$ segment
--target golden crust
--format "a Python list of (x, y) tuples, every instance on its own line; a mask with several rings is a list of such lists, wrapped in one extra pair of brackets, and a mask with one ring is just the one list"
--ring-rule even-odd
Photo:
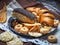
[(0, 23), (4, 23), (5, 22), (7, 17), (6, 14), (6, 4), (4, 2), (4, 6), (0, 13)]
[(49, 18), (50, 17), (41, 17), (40, 22), (41, 23), (45, 25), (53, 26), (54, 24), (54, 20)]

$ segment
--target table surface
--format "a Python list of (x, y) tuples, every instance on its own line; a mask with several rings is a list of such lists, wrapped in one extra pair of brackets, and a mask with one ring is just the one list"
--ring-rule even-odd
[[(59, 25), (55, 32), (54, 33), (50, 33), (56, 35), (57, 39), (58, 39), (57, 43), (49, 43), (46, 39), (45, 40), (46, 36), (43, 37), (38, 39), (27, 39), (28, 41), (26, 42), (31, 41), (32, 41), (37, 44), (38, 43), (33, 41), (36, 40), (39, 42), (39, 45), (60, 45), (60, 23)], [(22, 8), (21, 5), (19, 5), (16, 1), (12, 1), (7, 7), (7, 22), (3, 24), (0, 24), (0, 28), (1, 28), (5, 30), (10, 31), (7, 24), (8, 24), (8, 20), (11, 16), (11, 13), (13, 9), (18, 7)], [(50, 1), (45, 1), (48, 3), (49, 3), (60, 10), (59, 6), (60, 4), (58, 5), (56, 4), (59, 4), (54, 1), (50, 2), (52, 1), (48, 2)], [(24, 41), (25, 41), (25, 38), (20, 38)], [(39, 1), (41, 2), (40, 0)], [(42, 1), (44, 2), (43, 0)], [(55, 4), (55, 5), (54, 6), (54, 4)]]

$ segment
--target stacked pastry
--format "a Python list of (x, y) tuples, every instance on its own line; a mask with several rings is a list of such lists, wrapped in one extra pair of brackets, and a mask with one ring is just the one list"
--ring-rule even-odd
[[(19, 33), (23, 33), (23, 34), (29, 34), (30, 36), (38, 37), (38, 36), (41, 36), (42, 34), (46, 34), (49, 33), (53, 27), (58, 26), (59, 23), (59, 20), (56, 20), (54, 14), (50, 13), (49, 10), (38, 7), (27, 7), (26, 10), (23, 9), (17, 8), (13, 10), (13, 14), (12, 15), (13, 15), (13, 17), (16, 17), (19, 21), (22, 21), (22, 23), (18, 23), (18, 24), (16, 24), (17, 22), (15, 23), (16, 25), (14, 25), (14, 28), (17, 32), (19, 32)], [(27, 10), (27, 11), (26, 10)], [(31, 12), (31, 13), (30, 13)], [(12, 25), (13, 25), (13, 24)]]
[(6, 42), (6, 45), (23, 45), (23, 43), (19, 38), (14, 36), (15, 35), (11, 35), (14, 33), (8, 32), (4, 32), (0, 34), (0, 41)]

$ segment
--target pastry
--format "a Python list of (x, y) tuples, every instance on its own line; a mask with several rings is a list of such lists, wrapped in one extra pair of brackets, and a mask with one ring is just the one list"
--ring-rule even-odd
[(57, 41), (57, 37), (54, 35), (50, 35), (49, 37), (48, 35), (48, 41), (52, 43), (58, 42)]
[(20, 30), (23, 26), (22, 24), (17, 24), (14, 28), (15, 30), (19, 32)]
[(33, 32), (39, 32), (40, 28), (40, 25), (36, 25), (38, 26), (34, 26), (28, 31)]
[(37, 22), (39, 22), (39, 18), (41, 17), (37, 16)]
[(36, 11), (35, 10), (35, 7), (27, 7), (26, 10), (32, 12)]
[(1, 3), (4, 4), (0, 6), (3, 6), (1, 10), (0, 11), (0, 23), (4, 23), (5, 22), (7, 17), (6, 14), (6, 3), (5, 2)]
[(40, 16), (44, 17), (48, 17), (54, 19), (55, 17), (53, 14), (49, 13), (45, 13)]
[(35, 8), (35, 11), (37, 14), (38, 17), (39, 15), (40, 8)]
[(7, 45), (23, 45), (23, 42), (18, 38), (14, 38), (14, 39), (8, 42), (7, 41)]
[(28, 26), (33, 26), (42, 25), (39, 23), (29, 24), (27, 23), (22, 23), (27, 26), (30, 25)]
[(44, 25), (53, 26), (54, 24), (54, 16), (52, 14), (48, 13), (44, 14), (42, 14), (39, 19), (40, 19), (40, 23)]
[(29, 30), (30, 29), (35, 26), (41, 26), (41, 24), (39, 23), (30, 24), (26, 23), (23, 23), (25, 27), (26, 26)]
[(43, 14), (46, 13), (50, 12), (46, 9), (43, 9), (39, 10), (39, 13)]
[(41, 17), (40, 23), (44, 25), (51, 26), (55, 25), (54, 24), (54, 20), (49, 18), (50, 17)]
[(55, 19), (54, 22), (54, 26), (58, 26), (59, 22), (60, 21)]
[(20, 33), (27, 34), (29, 30), (27, 27), (23, 27), (20, 29)]
[(37, 16), (37, 13), (35, 12), (31, 12), (36, 16)]
[(34, 23), (35, 22), (36, 16), (29, 12), (25, 10), (20, 8), (17, 8), (13, 10), (12, 16), (17, 18), (20, 22), (21, 21), (25, 23)]
[(37, 32), (29, 32), (28, 34), (31, 36), (37, 37), (42, 36), (42, 34)]
[(11, 40), (15, 37), (11, 34), (13, 33), (8, 32), (4, 32), (0, 34), (0, 40), (6, 42)]
[(52, 28), (50, 27), (45, 26), (41, 28), (40, 29), (40, 33), (45, 34), (49, 33)]

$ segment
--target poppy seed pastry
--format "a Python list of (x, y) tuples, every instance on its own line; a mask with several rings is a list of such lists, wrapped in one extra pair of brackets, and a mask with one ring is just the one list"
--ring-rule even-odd
[(36, 16), (29, 12), (23, 9), (19, 8), (15, 8), (13, 11), (12, 16), (17, 18), (19, 20), (23, 22), (30, 23), (34, 23), (36, 21), (34, 21), (36, 18)]
[(0, 40), (6, 42), (11, 40), (15, 37), (9, 32), (4, 32), (0, 34)]

